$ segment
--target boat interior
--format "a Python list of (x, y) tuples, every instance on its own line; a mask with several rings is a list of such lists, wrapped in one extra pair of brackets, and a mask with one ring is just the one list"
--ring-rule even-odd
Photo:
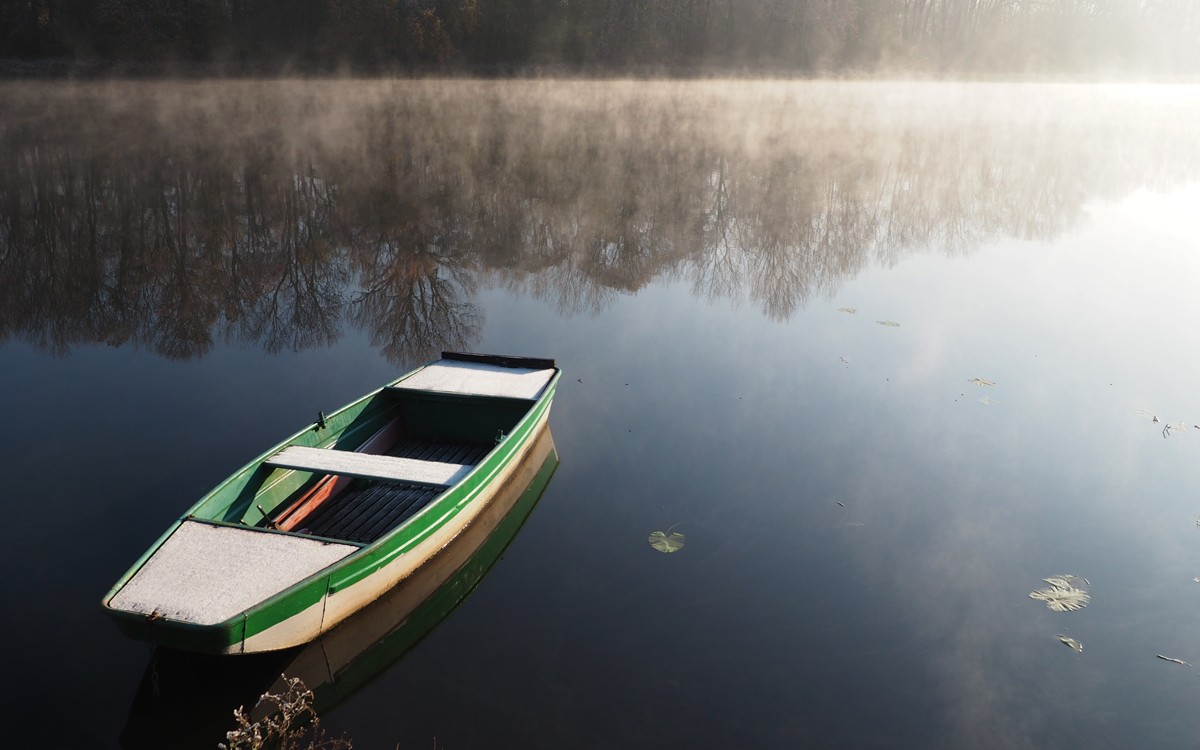
[(367, 546), (406, 522), (469, 473), (493, 451), (536, 402), (556, 371), (550, 368), (513, 368), (481, 363), (443, 360), (321, 421), (301, 439), (294, 440), (241, 479), (216, 492), (193, 518), (226, 524), (236, 524)]

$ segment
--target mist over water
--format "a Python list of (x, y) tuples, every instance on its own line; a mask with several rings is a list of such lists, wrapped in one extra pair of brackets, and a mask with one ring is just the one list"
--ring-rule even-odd
[[(363, 747), (574, 747), (1194, 747), (1197, 673), (1158, 654), (1200, 665), (1196, 446), (1200, 256), (1200, 86), (788, 81), (345, 81), (12, 83), (0, 87), (0, 409), (16, 426), (0, 442), (16, 524), (27, 530), (3, 548), (7, 598), (35, 609), (44, 627), (5, 623), (13, 669), (31, 683), (9, 686), (4, 717), (23, 742), (70, 701), (79, 725), (62, 729), (62, 746), (116, 746), (148, 658), (95, 612), (98, 598), (179, 513), (238, 466), (311, 420), (450, 348), (556, 357), (565, 372), (550, 420), (562, 463), (527, 524), (477, 592), (426, 640), (324, 718)], [(1055, 573), (1088, 577), (1091, 602), (1079, 612), (1054, 612), (1027, 596)], [(678, 525), (688, 544), (669, 556), (650, 548), (646, 535)]]
[(348, 326), (360, 329), (397, 365), (422, 361), (441, 348), (471, 347), (485, 316), (473, 300), (479, 287), (499, 286), (550, 300), (563, 313), (595, 312), (658, 280), (684, 280), (704, 299), (746, 301), (774, 320), (788, 320), (814, 297), (829, 296), (871, 263), (887, 266), (916, 251), (967, 254), (993, 238), (1051, 241), (1079, 224), (1086, 201), (1178, 188), (1199, 172), (1200, 152), (1193, 125), (1200, 116), (1200, 95), (1185, 87), (785, 82), (351, 82), (114, 83), (95, 86), (10, 84), (4, 90), (0, 198), (5, 208), (0, 333), (62, 352), (81, 342), (135, 343), (174, 359), (203, 355), (222, 337), (277, 351), (332, 344)]

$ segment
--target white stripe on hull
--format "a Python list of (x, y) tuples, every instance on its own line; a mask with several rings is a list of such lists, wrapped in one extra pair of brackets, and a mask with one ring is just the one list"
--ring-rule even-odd
[(230, 647), (227, 652), (238, 653), (247, 653), (276, 650), (304, 643), (319, 635), (325, 604), (325, 596), (316, 603), (287, 619)]

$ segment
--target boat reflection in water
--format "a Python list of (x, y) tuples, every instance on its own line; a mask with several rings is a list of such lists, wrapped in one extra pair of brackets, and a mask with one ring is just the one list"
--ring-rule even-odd
[(543, 495), (560, 462), (549, 427), (545, 427), (510, 480), (481, 515), (432, 560), (373, 603), (307, 645), (270, 653), (230, 656), (209, 656), (159, 647), (149, 661), (133, 702), (119, 744), (128, 750), (147, 748), (214, 748), (234, 726), (232, 711), (239, 706), (252, 707), (263, 692), (283, 693), (283, 676), (300, 679), (314, 692), (313, 710), (321, 716), (375, 679), (414, 648), (459, 606), (477, 587), (512, 542)]

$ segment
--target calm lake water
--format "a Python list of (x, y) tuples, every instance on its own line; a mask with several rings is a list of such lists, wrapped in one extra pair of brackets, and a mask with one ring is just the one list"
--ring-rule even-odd
[[(550, 422), (561, 463), (520, 533), (474, 594), (420, 644), (326, 713), (324, 725), (362, 748), (654, 747), (1193, 748), (1200, 739), (1200, 667), (1200, 647), (1200, 87), (885, 83), (333, 82), (2, 84), (0, 89), (0, 412), (10, 416), (0, 447), (11, 527), (4, 545), (5, 739), (19, 747), (118, 747), (150, 658), (147, 645), (123, 639), (97, 606), (109, 587), (181, 512), (225, 476), (296, 429), (448, 349), (556, 357), (564, 372)], [(1027, 595), (1056, 573), (1086, 577), (1087, 608), (1059, 613)], [(669, 556), (651, 549), (646, 535), (676, 525), (687, 546)], [(193, 739), (203, 747), (222, 739), (197, 717)]]

